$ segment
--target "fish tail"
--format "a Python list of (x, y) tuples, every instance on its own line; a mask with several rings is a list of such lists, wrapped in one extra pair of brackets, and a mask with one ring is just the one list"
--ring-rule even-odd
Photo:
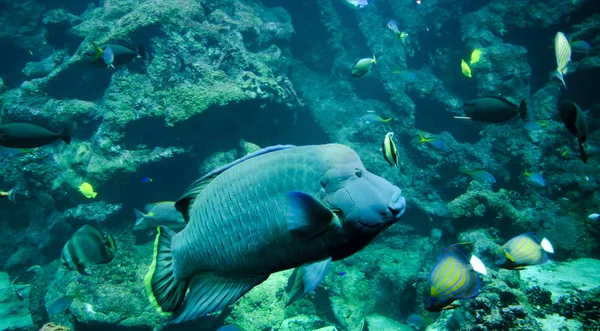
[(171, 242), (172, 238), (176, 233), (165, 226), (159, 226), (157, 235), (154, 244), (154, 252), (153, 259), (148, 272), (144, 279), (145, 285), (151, 304), (156, 307), (160, 314), (165, 315), (178, 309), (182, 303), (188, 287), (188, 280), (180, 280), (176, 279), (174, 273), (173, 258), (171, 248)]
[(584, 163), (587, 164), (588, 157), (586, 153), (582, 142), (579, 142), (579, 149), (581, 158)]
[(371, 62), (374, 64), (378, 63), (376, 62), (376, 58), (374, 54), (373, 55)]
[(92, 41), (92, 45), (96, 51), (94, 58), (94, 60), (95, 60), (101, 57), (104, 52), (102, 49), (93, 42)]
[(390, 122), (393, 118), (391, 117), (387, 119), (381, 119), (382, 122), (386, 124), (389, 124)]
[(422, 143), (426, 143), (427, 141), (427, 140), (420, 131), (419, 133), (418, 131), (419, 137), (420, 139), (418, 143), (420, 144)]
[(139, 226), (142, 222), (146, 216), (145, 214), (140, 211), (136, 209), (134, 209), (134, 212), (136, 216), (136, 221), (135, 226)]
[(138, 44), (136, 51), (136, 52), (142, 59), (146, 59), (146, 54), (144, 46), (140, 44)]
[(61, 133), (61, 139), (68, 145), (70, 145), (71, 139), (70, 132), (68, 128), (69, 127), (65, 127)]
[(563, 73), (557, 69), (557, 71), (552, 75), (558, 78), (562, 82), (564, 87), (565, 87), (565, 90), (567, 90), (566, 82), (565, 82)]
[(526, 120), (527, 118), (527, 104), (525, 100), (522, 100), (519, 107), (519, 113), (522, 120)]
[(16, 194), (18, 190), (18, 186), (16, 186), (7, 192), (7, 196), (9, 200), (10, 201), (16, 204), (17, 203), (16, 198)]

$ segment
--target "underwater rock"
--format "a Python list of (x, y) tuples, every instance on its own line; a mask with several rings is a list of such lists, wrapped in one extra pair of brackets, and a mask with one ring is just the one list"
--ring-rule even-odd
[(67, 327), (59, 325), (57, 325), (53, 323), (45, 323), (39, 331), (70, 331), (71, 329)]
[(290, 318), (285, 319), (281, 324), (280, 328), (277, 330), (284, 331), (296, 331), (313, 330), (321, 328), (325, 323), (319, 317), (311, 315), (310, 316), (304, 315), (297, 315)]
[[(50, 307), (56, 300), (68, 295), (74, 298), (69, 308), (59, 314), (50, 316), (52, 321), (72, 328), (76, 325), (83, 328), (94, 326), (110, 328), (112, 327), (150, 330), (156, 328), (162, 318), (151, 305), (145, 292), (143, 278), (148, 269), (147, 258), (152, 255), (152, 243), (142, 246), (134, 246), (134, 238), (129, 234), (115, 237), (118, 249), (113, 260), (109, 264), (90, 266), (91, 275), (87, 277), (59, 266), (44, 296), (46, 308)], [(119, 249), (126, 246), (128, 249)]]
[(488, 208), (495, 212), (499, 218), (503, 217), (507, 218), (516, 224), (520, 222), (521, 218), (521, 214), (515, 207), (510, 204), (510, 198), (505, 191), (494, 192), (488, 189), (482, 184), (472, 181), (466, 193), (463, 194), (448, 203), (448, 209), (453, 218), (468, 217), (482, 217), (489, 212)]
[[(410, 326), (398, 322), (388, 317), (375, 314), (366, 316), (366, 330), (370, 331), (383, 330), (411, 331), (414, 330)], [(355, 331), (361, 331), (365, 329), (358, 329)]]
[[(289, 313), (286, 304), (288, 298), (285, 292), (292, 270), (289, 270), (271, 274), (267, 280), (251, 290), (231, 306), (233, 309), (230, 314), (231, 320), (226, 320), (230, 323), (234, 323), (247, 330), (259, 330), (273, 328), (284, 322)], [(316, 323), (314, 316), (305, 316), (300, 319), (306, 318)], [(297, 325), (293, 320), (286, 323), (292, 325)], [(297, 302), (303, 302), (307, 299), (302, 299)], [(290, 306), (292, 309), (296, 304)]]
[(28, 62), (22, 72), (30, 78), (37, 78), (44, 77), (54, 70), (61, 61), (66, 54), (60, 51), (54, 53), (50, 56), (38, 62)]
[(18, 284), (14, 284), (14, 286), (23, 292), (24, 300), (20, 301), (11, 288), (11, 282), (8, 273), (0, 272), (0, 330), (21, 331), (26, 331), (33, 327), (33, 324), (31, 316), (28, 310), (29, 300), (28, 289), (23, 290), (23, 287)]
[(110, 204), (103, 201), (96, 202), (85, 204), (80, 204), (73, 208), (66, 210), (63, 214), (64, 219), (68, 222), (73, 223), (85, 223), (92, 224), (105, 222), (111, 215), (116, 213), (123, 208), (121, 204)]
[(65, 47), (70, 48), (75, 48), (82, 38), (73, 34), (69, 31), (72, 27), (81, 23), (82, 21), (79, 17), (72, 14), (61, 8), (62, 9), (54, 9), (45, 13), (42, 19), (42, 22), (44, 26), (44, 37), (47, 42), (54, 47), (59, 48)]

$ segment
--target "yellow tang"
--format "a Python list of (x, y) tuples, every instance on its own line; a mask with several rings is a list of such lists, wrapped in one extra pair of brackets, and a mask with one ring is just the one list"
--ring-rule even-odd
[(482, 53), (483, 52), (479, 49), (474, 49), (471, 55), (470, 62), (471, 65), (476, 63), (480, 61)]
[(91, 184), (87, 182), (83, 182), (79, 187), (79, 191), (87, 198), (95, 198), (97, 194), (94, 190)]
[(461, 60), (461, 69), (464, 76), (471, 78), (472, 76), (471, 70), (468, 64), (463, 60)]

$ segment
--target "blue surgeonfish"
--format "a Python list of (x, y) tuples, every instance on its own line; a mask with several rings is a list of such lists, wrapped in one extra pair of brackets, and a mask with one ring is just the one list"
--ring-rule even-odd
[(527, 266), (537, 265), (542, 264), (548, 261), (548, 257), (547, 253), (554, 253), (551, 243), (545, 238), (540, 241), (535, 235), (534, 233), (525, 233), (513, 238), (503, 245), (497, 255), (495, 263), (499, 268), (518, 270), (523, 269)]
[(455, 308), (458, 306), (451, 304), (456, 300), (476, 297), (479, 293), (481, 281), (476, 272), (485, 273), (485, 267), (477, 257), (473, 256), (470, 261), (464, 253), (459, 249), (458, 244), (448, 246), (439, 258), (431, 271), (430, 280), (430, 294), (425, 303), (425, 309), (432, 312)]
[(351, 148), (338, 144), (304, 146), (279, 145), (258, 150), (211, 172), (194, 182), (175, 204), (188, 223), (179, 234), (164, 226), (159, 226), (155, 243), (153, 261), (145, 278), (145, 285), (151, 302), (161, 314), (172, 315), (171, 323), (190, 321), (222, 309), (236, 301), (252, 288), (266, 280), (270, 274), (292, 268), (296, 268), (289, 304), (315, 289), (326, 275), (330, 262), (346, 258), (363, 248), (378, 234), (399, 220), (405, 209), (406, 201), (398, 187), (366, 170), (358, 155)]

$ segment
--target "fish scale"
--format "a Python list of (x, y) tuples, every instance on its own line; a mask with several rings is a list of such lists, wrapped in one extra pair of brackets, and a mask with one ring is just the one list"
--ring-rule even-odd
[[(192, 209), (198, 213), (192, 218), (204, 221), (192, 223), (190, 227), (183, 231), (200, 232), (205, 240), (199, 245), (197, 241), (188, 240), (189, 245), (194, 244), (196, 253), (187, 255), (195, 255), (194, 262), (202, 266), (197, 269), (214, 270), (221, 270), (236, 269), (243, 266), (242, 260), (264, 244), (261, 240), (266, 241), (270, 238), (282, 238), (281, 233), (285, 232), (284, 211), (272, 207), (285, 204), (284, 196), (270, 194), (269, 190), (277, 192), (282, 191), (279, 186), (288, 186), (290, 191), (294, 186), (306, 185), (303, 180), (301, 184), (286, 180), (286, 178), (299, 179), (288, 169), (297, 168), (297, 164), (303, 162), (304, 157), (300, 155), (293, 155), (277, 162), (273, 162), (267, 158), (255, 167), (263, 171), (245, 171), (233, 168), (231, 172), (225, 172), (215, 180), (215, 186), (211, 183), (197, 198)], [(260, 253), (266, 258), (260, 261), (262, 265), (268, 264), (277, 265), (289, 263), (286, 252), (282, 250), (268, 250)], [(210, 200), (212, 205), (210, 209), (197, 208), (197, 203), (208, 197), (214, 197)], [(229, 238), (235, 235), (235, 230), (244, 232), (242, 241), (234, 243), (222, 238)], [(214, 220), (230, 220), (231, 227), (219, 226)], [(256, 266), (251, 265), (253, 261), (246, 261), (245, 266), (256, 271)], [(239, 201), (238, 197), (246, 198), (253, 197), (254, 201)], [(243, 222), (247, 222), (252, 219), (254, 227), (244, 226)], [(178, 277), (185, 277), (188, 273), (182, 270)], [(218, 217), (213, 216), (209, 210), (218, 211)], [(242, 188), (251, 188), (246, 193), (242, 192)], [(237, 256), (231, 255), (232, 250), (237, 252)], [(205, 229), (211, 228), (210, 234)], [(291, 244), (288, 237), (286, 244)], [(292, 163), (294, 167), (287, 166)], [(219, 180), (221, 185), (216, 185)], [(222, 252), (227, 252), (228, 257)]]

